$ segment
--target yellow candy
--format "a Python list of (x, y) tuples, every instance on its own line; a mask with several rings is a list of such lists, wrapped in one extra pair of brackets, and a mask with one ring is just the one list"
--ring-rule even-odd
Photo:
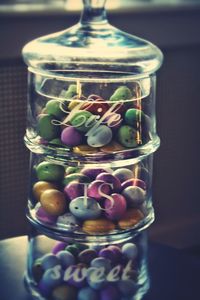
[(118, 151), (120, 151), (125, 149), (127, 148), (125, 148), (116, 142), (114, 141), (113, 141), (107, 145), (104, 146), (100, 148), (101, 151), (107, 153), (112, 153)]
[(68, 104), (68, 108), (71, 112), (80, 102), (80, 100), (74, 100), (70, 101), (69, 106)]
[(144, 218), (144, 216), (142, 212), (138, 209), (130, 209), (124, 214), (122, 219), (118, 221), (118, 226), (122, 229), (126, 229), (130, 228), (134, 226)]
[(40, 200), (41, 194), (45, 191), (49, 189), (56, 189), (57, 187), (56, 188), (55, 184), (45, 181), (39, 181), (35, 183), (33, 187), (33, 193), (35, 197), (39, 202)]
[(112, 222), (106, 219), (97, 219), (95, 220), (88, 220), (84, 221), (82, 228), (84, 232), (91, 234), (98, 233), (107, 233), (114, 230), (115, 228), (115, 224)]
[(97, 153), (98, 151), (98, 149), (96, 148), (91, 147), (87, 145), (81, 145), (74, 147), (73, 150), (74, 153), (82, 155), (89, 154)]
[(63, 193), (57, 190), (53, 189), (49, 189), (49, 190), (44, 191), (41, 196), (40, 199), (41, 204), (45, 211), (51, 215), (56, 216), (58, 216), (64, 214), (66, 210), (66, 202), (65, 197)]

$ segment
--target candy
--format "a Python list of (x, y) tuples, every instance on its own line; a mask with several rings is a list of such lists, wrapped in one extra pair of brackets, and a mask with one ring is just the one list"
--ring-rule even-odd
[(99, 127), (92, 132), (93, 133), (89, 135), (87, 139), (87, 142), (89, 146), (97, 148), (109, 144), (112, 139), (112, 131), (108, 126), (104, 125), (100, 125)]
[[(87, 281), (90, 287), (94, 289), (95, 290), (99, 290), (103, 288), (106, 284), (106, 276), (105, 271), (103, 267), (99, 269), (100, 268), (92, 267), (87, 269)], [(98, 277), (98, 280), (96, 280), (96, 277)]]
[(75, 182), (73, 181), (71, 182), (67, 185), (65, 186), (64, 191), (65, 195), (71, 200), (73, 199), (84, 195), (84, 184), (83, 184), (79, 182)]
[(39, 284), (39, 288), (40, 288), (46, 292), (44, 293), (50, 293), (52, 289), (62, 283), (62, 279), (63, 275), (62, 269), (60, 265), (56, 265), (55, 267), (47, 269), (44, 274)]
[(77, 296), (77, 300), (99, 300), (98, 293), (98, 292), (93, 289), (89, 287), (84, 287), (86, 288), (83, 288), (79, 291)]
[(123, 296), (130, 296), (135, 294), (138, 288), (136, 284), (133, 280), (127, 279), (129, 280), (120, 280), (117, 285), (119, 289)]
[(44, 270), (47, 270), (54, 267), (60, 263), (58, 257), (52, 254), (47, 254), (45, 255), (40, 259), (41, 265)]
[(83, 231), (89, 234), (100, 233), (107, 233), (114, 230), (115, 228), (115, 224), (112, 222), (106, 219), (98, 219), (96, 220), (88, 220), (84, 221), (82, 227)]
[(129, 260), (133, 260), (137, 257), (138, 251), (137, 246), (135, 244), (131, 243), (127, 243), (123, 245), (121, 250), (123, 255)]
[(39, 118), (38, 123), (38, 134), (43, 138), (48, 141), (49, 141), (55, 138), (59, 137), (60, 131), (60, 130), (59, 126), (53, 124), (53, 122), (55, 119), (55, 117), (51, 115), (43, 115)]
[(92, 263), (90, 262), (97, 257), (97, 254), (95, 250), (91, 249), (86, 249), (82, 251), (81, 251), (78, 256), (79, 261), (84, 263), (88, 264)]
[(42, 206), (47, 213), (53, 216), (57, 216), (61, 215), (65, 212), (66, 208), (66, 202), (64, 194), (58, 190), (50, 189), (51, 190), (46, 190), (46, 191), (42, 193), (40, 200)]
[(100, 174), (96, 177), (97, 180), (101, 180), (105, 182), (110, 184), (113, 189), (113, 190), (118, 191), (122, 190), (121, 189), (121, 184), (118, 178), (109, 173), (105, 172), (104, 172)]
[(46, 105), (45, 109), (46, 109), (47, 114), (52, 115), (58, 118), (59, 119), (60, 119), (65, 115), (64, 111), (66, 111), (67, 107), (66, 102), (58, 100), (51, 99), (53, 100), (49, 100)]
[(69, 279), (65, 280), (67, 283), (77, 288), (81, 288), (85, 286), (86, 286), (87, 282), (86, 281), (86, 269), (80, 265), (76, 264), (78, 265), (71, 265), (70, 267), (67, 271), (66, 269), (65, 275), (65, 279), (66, 277), (67, 279), (68, 271), (70, 269), (70, 274), (77, 274), (74, 276), (69, 276)]
[(78, 145), (81, 144), (82, 140), (82, 136), (80, 132), (73, 127), (71, 126), (69, 126), (64, 129), (61, 134), (61, 141), (65, 144), (70, 147), (73, 147)]
[(40, 181), (36, 182), (33, 186), (33, 193), (36, 199), (39, 201), (40, 199), (41, 194), (45, 191), (49, 189), (55, 189), (57, 188), (55, 184), (45, 181)]
[(135, 128), (136, 129), (142, 126), (142, 122), (144, 122), (145, 115), (144, 114), (141, 110), (132, 108), (130, 109), (128, 109), (125, 114), (125, 120), (126, 124), (131, 126)]
[(115, 193), (111, 195), (112, 201), (110, 199), (106, 199), (104, 204), (105, 210), (105, 214), (108, 219), (113, 220), (118, 220), (122, 218), (126, 210), (127, 205), (126, 204), (126, 200), (122, 195)]
[(41, 279), (44, 273), (44, 270), (42, 266), (41, 261), (40, 259), (39, 259), (35, 261), (32, 267), (32, 275), (35, 281), (38, 283)]
[(65, 170), (63, 166), (54, 164), (44, 161), (43, 161), (36, 167), (36, 171), (38, 179), (42, 181), (57, 181), (61, 180), (64, 176), (64, 174)]
[(100, 168), (95, 168), (97, 167), (92, 168), (86, 167), (82, 169), (81, 172), (83, 174), (88, 177), (92, 180), (93, 180), (101, 173), (106, 172), (106, 169)]
[(72, 214), (76, 217), (81, 220), (87, 220), (94, 219), (98, 218), (101, 214), (101, 210), (95, 199), (87, 197), (80, 197), (76, 198), (70, 202), (69, 208)]
[(133, 178), (133, 172), (130, 170), (126, 168), (120, 168), (116, 170), (113, 173), (113, 175), (119, 179), (121, 183), (129, 179)]
[(70, 213), (66, 213), (62, 215), (57, 218), (57, 220), (56, 224), (59, 226), (64, 227), (68, 230), (70, 231), (74, 231), (79, 228), (79, 221)]
[(67, 245), (67, 243), (63, 242), (59, 242), (61, 241), (57, 242), (54, 246), (52, 250), (52, 254), (56, 255), (58, 252), (65, 249)]
[(126, 199), (128, 207), (137, 207), (141, 205), (145, 200), (146, 192), (144, 190), (137, 186), (129, 186), (123, 190), (122, 193), (122, 194)]
[(92, 114), (88, 111), (82, 111), (84, 110), (80, 111), (79, 111), (74, 114), (70, 121), (71, 125), (77, 129), (78, 130), (84, 133), (88, 131), (90, 128), (94, 126), (96, 122), (95, 119)]
[(67, 98), (69, 98), (69, 99), (73, 97), (78, 94), (77, 87), (78, 86), (74, 84), (70, 84), (72, 85), (69, 85), (68, 90), (66, 92), (64, 96)]
[(94, 180), (93, 182), (89, 184), (87, 191), (87, 195), (90, 197), (97, 199), (95, 200), (100, 200), (104, 198), (105, 196), (110, 194), (111, 192), (111, 188), (109, 184), (101, 180)]
[(81, 155), (93, 154), (99, 151), (97, 150), (99, 149), (86, 145), (80, 145), (73, 148), (73, 150), (74, 153)]
[(102, 257), (99, 257), (95, 258), (92, 260), (90, 265), (92, 266), (90, 267), (99, 268), (104, 268), (105, 272), (108, 273), (111, 269), (111, 261), (109, 259)]
[(40, 205), (36, 208), (35, 206), (35, 213), (36, 217), (40, 222), (45, 223), (51, 225), (55, 223), (56, 223), (57, 217), (55, 216), (53, 216), (47, 213), (45, 209), (42, 207), (40, 203), (37, 203)]
[(137, 186), (146, 191), (147, 187), (145, 182), (142, 180), (135, 178), (131, 178), (133, 179), (129, 179), (123, 182), (121, 186), (122, 186), (122, 190), (123, 190), (129, 186)]
[(100, 296), (100, 300), (120, 300), (120, 295), (116, 287), (111, 285), (110, 285), (106, 287), (102, 290), (101, 289)]
[(77, 296), (76, 288), (72, 286), (64, 284), (63, 284), (56, 287), (54, 288), (51, 295), (51, 299), (54, 300), (76, 300), (76, 294)]
[(132, 127), (128, 125), (124, 125), (120, 127), (117, 133), (117, 138), (119, 142), (120, 143), (124, 146), (128, 148), (132, 148), (137, 147), (138, 144), (137, 139), (137, 131)]
[(85, 102), (81, 108), (82, 109), (96, 115), (103, 116), (109, 108), (109, 107), (108, 103), (107, 103), (100, 99), (96, 99), (96, 101), (95, 99), (93, 103), (93, 101), (89, 101)]
[(126, 229), (131, 228), (131, 227), (136, 225), (137, 224), (142, 220), (144, 216), (140, 210), (136, 209), (129, 209), (123, 216), (123, 218), (118, 221), (118, 225), (120, 229)]
[(73, 255), (73, 254), (68, 251), (64, 250), (61, 251), (57, 253), (57, 257), (61, 263), (61, 264), (63, 268), (67, 268), (69, 266), (74, 264), (75, 263), (75, 259)]
[(132, 94), (130, 89), (128, 87), (124, 86), (119, 86), (121, 87), (118, 87), (116, 91), (114, 93), (110, 98), (110, 101), (128, 100), (132, 98)]
[(70, 182), (75, 181), (81, 183), (86, 183), (90, 182), (90, 178), (89, 178), (86, 176), (80, 173), (71, 173), (73, 174), (66, 175), (63, 180), (63, 185), (68, 185)]
[(114, 141), (111, 141), (108, 145), (101, 147), (100, 151), (101, 150), (103, 152), (107, 153), (111, 153), (124, 150), (125, 148), (121, 145), (118, 143)]

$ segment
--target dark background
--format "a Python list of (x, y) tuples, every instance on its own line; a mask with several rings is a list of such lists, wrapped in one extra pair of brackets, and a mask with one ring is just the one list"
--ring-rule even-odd
[[(161, 48), (164, 54), (164, 64), (158, 73), (157, 90), (157, 125), (158, 133), (161, 139), (161, 146), (155, 155), (154, 163), (153, 198), (156, 215), (156, 220), (150, 231), (151, 239), (180, 248), (194, 246), (200, 244), (200, 198), (199, 194), (200, 180), (199, 172), (200, 162), (199, 156), (200, 150), (200, 127), (199, 123), (200, 107), (199, 91), (200, 87), (200, 5), (186, 8), (181, 7), (139, 10), (132, 9), (120, 11), (109, 11), (109, 22), (123, 30), (149, 40)], [(22, 61), (21, 50), (24, 44), (36, 37), (67, 28), (78, 21), (79, 13), (75, 12), (40, 12), (12, 13), (0, 11), (0, 110), (1, 114), (0, 125), (0, 239), (27, 233), (27, 222), (25, 218), (25, 209), (27, 197), (29, 154), (23, 143), (23, 137), (26, 125), (27, 87), (26, 79), (27, 75), (26, 67)]]

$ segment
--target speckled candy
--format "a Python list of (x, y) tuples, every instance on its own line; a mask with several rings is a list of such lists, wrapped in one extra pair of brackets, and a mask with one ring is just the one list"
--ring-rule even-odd
[(36, 171), (38, 179), (42, 181), (61, 181), (64, 176), (65, 170), (63, 166), (50, 163), (51, 162), (42, 161), (44, 162), (39, 163), (36, 168)]
[(67, 107), (67, 106), (65, 101), (52, 99), (48, 101), (45, 108), (47, 113), (50, 115), (52, 115), (58, 118), (59, 119), (60, 119), (65, 115), (64, 111), (66, 111)]
[(82, 135), (78, 130), (71, 126), (64, 128), (61, 134), (61, 141), (66, 145), (70, 147), (73, 147), (81, 144), (82, 142)]
[(93, 167), (92, 168), (90, 167), (86, 167), (82, 169), (81, 172), (84, 175), (88, 177), (92, 180), (93, 180), (101, 173), (106, 172), (106, 169)]
[(60, 127), (56, 125), (53, 124), (53, 122), (55, 119), (55, 117), (51, 115), (43, 115), (39, 118), (38, 123), (38, 134), (43, 138), (48, 141), (49, 141), (55, 138), (59, 137), (60, 131)]
[(69, 252), (65, 250), (63, 250), (57, 253), (57, 257), (61, 263), (61, 264), (63, 268), (67, 268), (69, 266), (74, 264), (75, 262), (75, 258), (72, 253)]
[(53, 216), (58, 216), (64, 214), (67, 207), (65, 198), (64, 193), (61, 192), (57, 190), (49, 189), (42, 193), (40, 200), (42, 206), (47, 213)]
[(93, 133), (89, 135), (87, 139), (87, 142), (89, 146), (97, 148), (97, 147), (101, 147), (105, 145), (109, 144), (112, 139), (112, 131), (108, 126), (104, 125), (100, 125), (99, 127), (92, 132)]
[(41, 256), (40, 262), (41, 260), (41, 265), (44, 270), (47, 270), (51, 268), (55, 267), (55, 266), (60, 264), (60, 262), (58, 258), (58, 257), (53, 254), (49, 253), (50, 254), (47, 254), (42, 257)]
[(78, 197), (70, 202), (69, 208), (72, 214), (79, 219), (84, 220), (94, 219), (98, 218), (101, 214), (101, 210), (96, 200), (92, 198), (86, 197), (86, 199), (83, 197)]
[(57, 219), (57, 217), (55, 216), (53, 216), (47, 213), (45, 209), (41, 206), (41, 205), (34, 209), (36, 210), (35, 213), (36, 217), (40, 222), (51, 225), (56, 223)]
[(63, 180), (63, 185), (65, 185), (65, 186), (69, 184), (70, 182), (75, 181), (81, 183), (88, 183), (90, 182), (90, 178), (89, 178), (86, 176), (80, 173), (71, 173), (73, 174), (66, 175)]
[(77, 129), (79, 131), (83, 132), (87, 132), (90, 128), (94, 126), (96, 122), (95, 123), (95, 119), (92, 114), (88, 111), (81, 110), (83, 111), (79, 111), (74, 114), (70, 121), (71, 125)]
[(100, 200), (104, 198), (105, 196), (110, 194), (112, 190), (109, 184), (101, 180), (94, 180), (93, 182), (89, 184), (87, 191), (87, 195), (90, 197), (97, 199), (95, 200)]
[(109, 173), (104, 172), (100, 174), (96, 177), (97, 180), (101, 180), (112, 185), (113, 186), (113, 190), (117, 192), (121, 190), (121, 184), (118, 178)]
[(106, 199), (104, 204), (105, 210), (105, 214), (107, 218), (113, 220), (117, 220), (121, 219), (125, 212), (127, 207), (126, 202), (126, 200), (122, 195), (115, 193), (111, 195), (113, 202), (109, 199)]
[(120, 86), (120, 88), (119, 86), (110, 98), (110, 101), (128, 100), (131, 99), (132, 95), (131, 91), (128, 87), (124, 86)]
[(117, 133), (117, 138), (119, 142), (119, 143), (128, 148), (133, 148), (138, 146), (137, 137), (137, 131), (132, 127), (128, 125), (124, 125), (120, 127)]
[(56, 287), (54, 288), (51, 294), (51, 299), (54, 300), (76, 300), (77, 291), (75, 290), (77, 289), (72, 286), (66, 285), (67, 284), (63, 284)]
[(79, 227), (79, 221), (70, 213), (68, 212), (62, 215), (57, 218), (57, 223), (56, 221), (57, 226), (65, 227), (68, 231), (74, 231), (78, 229)]
[(130, 169), (124, 168), (120, 168), (116, 170), (113, 173), (113, 175), (119, 179), (121, 183), (129, 179), (133, 178), (133, 173)]
[(81, 251), (78, 256), (78, 260), (81, 262), (88, 264), (90, 264), (90, 263), (93, 259), (97, 257), (97, 252), (95, 250), (91, 249), (84, 249), (86, 250)]
[(144, 190), (137, 186), (129, 186), (123, 190), (122, 193), (122, 194), (126, 199), (128, 207), (137, 207), (141, 205), (145, 200), (146, 192)]
[(81, 109), (91, 112), (93, 114), (97, 115), (102, 116), (108, 111), (109, 107), (108, 103), (107, 103), (101, 99), (97, 99), (99, 98), (96, 99), (91, 101), (85, 101), (85, 102), (81, 108)]
[(77, 182), (70, 182), (66, 187), (65, 185), (64, 191), (65, 195), (71, 200), (73, 199), (84, 195), (84, 184)]
[(144, 190), (145, 192), (147, 188), (147, 187), (145, 182), (142, 180), (135, 178), (131, 178), (133, 179), (129, 179), (123, 182), (121, 186), (122, 186), (122, 190), (123, 190), (128, 187), (131, 186), (136, 186)]
[(145, 115), (144, 115), (143, 111), (142, 111), (138, 109), (130, 108), (132, 109), (128, 109), (125, 114), (125, 122), (129, 125), (135, 128), (136, 129), (138, 125), (141, 126), (145, 119)]
[(89, 287), (84, 287), (86, 288), (83, 288), (79, 291), (77, 296), (77, 300), (99, 300), (98, 293), (98, 292), (93, 289)]
[(137, 257), (138, 251), (137, 246), (133, 243), (126, 243), (123, 245), (121, 250), (123, 255), (129, 260), (133, 260)]

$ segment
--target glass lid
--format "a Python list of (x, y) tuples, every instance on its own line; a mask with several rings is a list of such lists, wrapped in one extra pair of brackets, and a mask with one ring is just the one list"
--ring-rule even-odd
[(97, 70), (109, 72), (118, 72), (122, 74), (140, 76), (144, 74), (154, 73), (161, 65), (163, 57), (162, 52), (153, 44), (145, 40), (124, 32), (109, 24), (107, 20), (105, 8), (105, 0), (83, 0), (84, 7), (79, 23), (68, 29), (35, 39), (27, 44), (23, 49), (23, 56), (26, 63), (33, 72), (38, 72), (42, 74), (48, 73), (48, 75), (63, 77), (68, 76), (68, 71), (79, 70)]

